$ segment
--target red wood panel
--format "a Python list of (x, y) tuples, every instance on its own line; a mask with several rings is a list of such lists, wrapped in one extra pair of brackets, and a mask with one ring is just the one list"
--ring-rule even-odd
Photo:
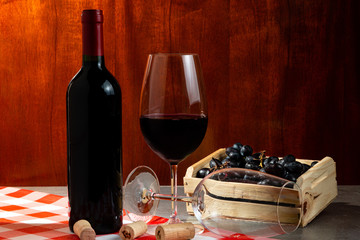
[(0, 35), (0, 185), (66, 185), (66, 145), (65, 96), (67, 85), (81, 65), (81, 30), (80, 15), (83, 8), (103, 8), (105, 17), (104, 26), (106, 65), (119, 81), (123, 94), (123, 163), (125, 176), (137, 165), (148, 165), (156, 171), (162, 184), (169, 184), (169, 170), (167, 164), (158, 158), (146, 145), (141, 134), (138, 121), (139, 99), (147, 55), (153, 52), (195, 52), (200, 55), (206, 86), (209, 110), (209, 127), (203, 143), (194, 154), (180, 164), (179, 171), (180, 181), (188, 166), (218, 148), (240, 142), (252, 145), (256, 151), (266, 149), (268, 154), (281, 156), (290, 153), (300, 158), (320, 159), (327, 155), (333, 157), (337, 163), (338, 180), (340, 184), (360, 184), (360, 180), (356, 176), (356, 150), (360, 143), (360, 88), (359, 47), (360, 37), (358, 32), (360, 7), (358, 1), (235, 1), (210, 0), (200, 1), (144, 1), (71, 1), (67, 0), (51, 1), (18, 0), (0, 2)]

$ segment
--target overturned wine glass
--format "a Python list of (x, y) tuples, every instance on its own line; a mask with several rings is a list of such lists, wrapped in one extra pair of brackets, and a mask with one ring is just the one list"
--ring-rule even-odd
[[(192, 196), (177, 196), (175, 200), (183, 202), (191, 203), (194, 215), (204, 228), (222, 237), (234, 236), (238, 234), (242, 234), (253, 236), (269, 237), (281, 234), (294, 232), (297, 229), (301, 221), (303, 204), (302, 205), (301, 190), (296, 183), (265, 173), (248, 169), (236, 168), (227, 168), (215, 171), (202, 179), (195, 189)], [(131, 172), (126, 181), (124, 187), (124, 209), (130, 220), (135, 221), (142, 220), (147, 222), (155, 215), (159, 200), (174, 200), (174, 196), (159, 193), (160, 185), (155, 173), (148, 166), (139, 166)]]

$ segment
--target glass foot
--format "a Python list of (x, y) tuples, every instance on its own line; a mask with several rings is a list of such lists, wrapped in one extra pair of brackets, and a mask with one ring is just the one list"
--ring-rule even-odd
[(160, 185), (157, 177), (153, 170), (146, 166), (139, 166), (132, 171), (127, 178), (125, 182), (123, 198), (124, 202), (124, 211), (131, 221), (142, 221), (149, 222), (156, 213), (157, 208), (159, 203), (159, 200), (152, 198), (152, 194), (160, 192)]

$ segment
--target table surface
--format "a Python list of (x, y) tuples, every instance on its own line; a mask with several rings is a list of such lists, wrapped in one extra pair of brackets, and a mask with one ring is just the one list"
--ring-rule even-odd
[[(329, 240), (336, 239), (360, 239), (360, 185), (344, 185), (342, 186), (338, 186), (338, 195), (334, 201), (325, 209), (309, 224), (305, 228), (301, 228), (290, 234), (278, 236), (273, 239), (296, 239), (313, 240), (325, 239)], [(54, 194), (63, 196), (67, 196), (67, 186), (58, 186), (56, 187), (20, 187), (26, 189)], [(171, 205), (170, 201), (160, 201), (159, 207), (156, 215), (163, 217), (168, 217), (170, 213)], [(185, 204), (180, 202), (179, 201), (178, 210), (181, 219), (187, 219), (195, 222), (194, 216), (189, 216), (186, 212)], [(161, 186), (161, 192), (167, 194), (171, 191), (169, 186)], [(183, 196), (183, 187), (179, 186), (178, 194)]]

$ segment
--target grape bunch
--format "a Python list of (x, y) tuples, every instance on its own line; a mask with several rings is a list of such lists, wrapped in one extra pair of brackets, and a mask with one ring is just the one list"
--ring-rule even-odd
[(233, 146), (226, 148), (226, 157), (222, 159), (211, 158), (209, 165), (209, 168), (203, 168), (198, 171), (196, 177), (201, 178), (205, 177), (212, 172), (224, 168), (242, 168), (255, 170), (273, 175), (290, 180), (295, 182), (297, 178), (317, 163), (317, 161), (313, 161), (311, 165), (304, 164), (296, 160), (296, 158), (291, 154), (287, 155), (282, 158), (280, 158), (273, 156), (268, 157), (265, 155), (265, 151), (254, 153), (252, 147), (248, 145), (243, 145), (240, 143), (235, 143)]

